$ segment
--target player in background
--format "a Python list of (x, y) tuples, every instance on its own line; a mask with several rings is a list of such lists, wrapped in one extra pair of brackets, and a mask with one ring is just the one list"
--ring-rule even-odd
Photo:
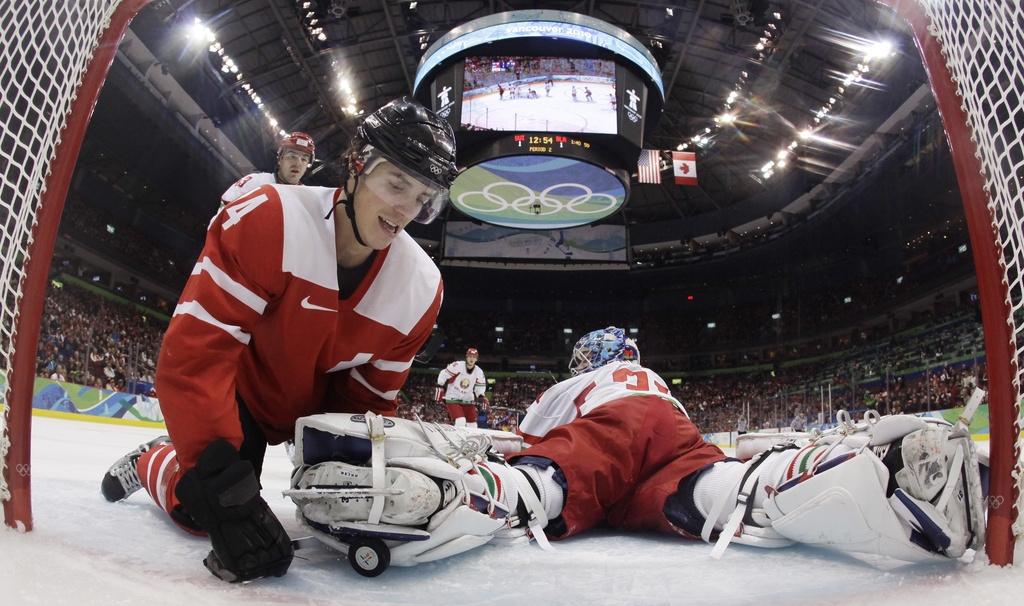
[(301, 132), (293, 132), (283, 137), (278, 146), (275, 173), (260, 172), (248, 174), (237, 181), (228, 188), (221, 197), (220, 208), (236, 200), (243, 195), (263, 185), (270, 184), (277, 184), (298, 185), (315, 158), (315, 144), (313, 140), (308, 134)]
[[(881, 555), (911, 562), (955, 559), (984, 544), (984, 504), (977, 456), (967, 427), (969, 419), (954, 426), (941, 420), (904, 415), (869, 416), (860, 424), (844, 418), (840, 427), (821, 434), (751, 434), (736, 447), (740, 460), (726, 457), (719, 448), (705, 441), (661, 376), (639, 364), (639, 350), (620, 328), (610, 327), (585, 334), (575, 345), (569, 369), (574, 376), (549, 388), (531, 404), (519, 430), (530, 447), (507, 455), (509, 464), (494, 456), (471, 463), (460, 461), (460, 468), (469, 468), (451, 503), (471, 503), (470, 495), (485, 494), (500, 504), (470, 506), (479, 517), (465, 516), (461, 528), (470, 547), (489, 535), (513, 538), (529, 533), (544, 547), (548, 538), (564, 539), (598, 526), (640, 531), (653, 531), (716, 543), (711, 555), (718, 558), (731, 541), (765, 548), (807, 543), (840, 551)], [(507, 512), (505, 526), (488, 531), (484, 525), (493, 512)], [(449, 506), (431, 526), (453, 519)], [(436, 473), (431, 466), (422, 465), (425, 476)], [(455, 545), (454, 531), (444, 535)]]
[(586, 101), (589, 102), (593, 102), (593, 96), (592, 91), (590, 91), (589, 87), (585, 87), (584, 92)]
[(233, 582), (286, 574), (292, 558), (291, 540), (260, 495), (259, 480), (265, 449), (293, 437), (296, 418), (321, 411), (395, 413), (397, 393), (405, 382), (414, 356), (430, 336), (443, 295), (439, 269), (404, 229), (410, 221), (428, 223), (437, 217), (448, 200), (448, 188), (456, 175), (454, 134), (447, 122), (408, 97), (392, 101), (366, 117), (343, 158), (348, 177), (340, 188), (263, 185), (223, 208), (212, 222), (203, 248), (164, 337), (157, 368), (156, 383), (171, 442), (160, 438), (118, 459), (103, 478), (100, 490), (109, 501), (120, 501), (141, 488), (184, 530), (210, 536), (213, 549), (203, 562), (216, 577)]
[(571, 92), (571, 96), (573, 101), (576, 102), (577, 100), (577, 94), (576, 87), (572, 85)]
[(477, 404), (486, 409), (488, 404), (485, 394), (486, 390), (486, 380), (483, 370), (476, 364), (479, 358), (478, 349), (470, 348), (466, 350), (465, 361), (454, 361), (440, 371), (437, 380), (436, 400), (445, 404), (453, 425), (462, 426), (477, 427)]

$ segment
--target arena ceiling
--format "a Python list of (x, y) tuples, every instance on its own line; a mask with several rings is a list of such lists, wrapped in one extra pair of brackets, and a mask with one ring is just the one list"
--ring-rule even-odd
[[(418, 61), (428, 45), (461, 23), (494, 13), (539, 8), (582, 13), (623, 28), (650, 49), (662, 69), (667, 99), (663, 116), (643, 147), (674, 151), (681, 143), (694, 150), (694, 136), (707, 137), (698, 150), (699, 187), (676, 187), (667, 171), (662, 186), (633, 184), (630, 200), (615, 221), (638, 227), (633, 243), (675, 238), (680, 243), (709, 229), (721, 236), (755, 216), (767, 220), (824, 181), (927, 82), (910, 37), (890, 10), (870, 0), (694, 0), (683, 2), (586, 1), (582, 2), (278, 0), (155, 0), (136, 18), (131, 31), (150, 49), (163, 68), (258, 167), (269, 167), (277, 130), (305, 130), (315, 137), (323, 163), (312, 178), (317, 184), (336, 184), (340, 174), (335, 158), (346, 145), (363, 112), (410, 92)], [(872, 69), (838, 95), (836, 90), (863, 59), (865, 49), (878, 40), (892, 43), (893, 55), (870, 64)], [(822, 137), (801, 143), (787, 165), (765, 178), (762, 168), (809, 126)], [(219, 54), (187, 37), (197, 19), (207, 26), (224, 52)], [(120, 112), (98, 112), (97, 120), (108, 129), (124, 119)], [(219, 190), (226, 183), (215, 171), (198, 171), (196, 178), (215, 181), (208, 189)], [(714, 122), (728, 108), (736, 120), (728, 125)], [(222, 71), (224, 55), (231, 57), (238, 72)], [(308, 24), (310, 12), (316, 13), (318, 33)], [(831, 111), (815, 124), (814, 119), (823, 106)], [(279, 126), (267, 125), (265, 112), (271, 112)], [(252, 102), (252, 90), (260, 95), (262, 110)], [(725, 105), (733, 90), (739, 93), (732, 104)]]

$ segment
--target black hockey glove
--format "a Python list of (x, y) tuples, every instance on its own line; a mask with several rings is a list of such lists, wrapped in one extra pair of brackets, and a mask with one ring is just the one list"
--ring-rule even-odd
[(176, 494), (187, 512), (198, 525), (209, 534), (213, 549), (203, 561), (206, 566), (216, 577), (229, 582), (244, 582), (268, 576), (284, 576), (293, 558), (293, 549), (289, 536), (260, 495), (259, 488), (251, 463), (241, 459), (236, 448), (223, 439), (212, 442), (203, 452), (195, 467), (184, 474), (176, 487)]

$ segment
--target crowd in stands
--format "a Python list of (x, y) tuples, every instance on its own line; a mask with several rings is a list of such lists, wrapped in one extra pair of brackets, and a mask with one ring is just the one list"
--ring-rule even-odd
[[(849, 328), (837, 337), (816, 341), (827, 345), (824, 351), (797, 342), (771, 345), (774, 356), (752, 348), (745, 363), (736, 363), (736, 349), (721, 358), (715, 353), (705, 354), (706, 367), (681, 373), (674, 372), (680, 358), (672, 358), (668, 349), (695, 342), (663, 337), (684, 321), (655, 314), (645, 315), (636, 334), (645, 363), (672, 381), (671, 389), (704, 431), (735, 430), (743, 417), (751, 429), (791, 426), (794, 418), (804, 416), (809, 424), (832, 420), (840, 407), (856, 413), (872, 407), (883, 413), (915, 412), (961, 405), (974, 381), (984, 381), (982, 329), (969, 302), (927, 315), (873, 329)], [(130, 390), (152, 382), (164, 324), (114, 296), (106, 297), (72, 284), (52, 282), (43, 318), (37, 368), (39, 376), (113, 390)], [(492, 380), (488, 386), (490, 426), (514, 428), (530, 403), (546, 388), (565, 376), (565, 366), (571, 346), (584, 330), (603, 324), (629, 325), (628, 320), (585, 314), (566, 315), (542, 314), (503, 326), (502, 333), (494, 333), (496, 320), (479, 314), (443, 315), (447, 341), (434, 366), (448, 362), (444, 357), (472, 345), (482, 350), (481, 366)], [(436, 370), (416, 368), (400, 397), (400, 414), (428, 421), (447, 421), (446, 410), (434, 400)], [(486, 348), (477, 337), (482, 334), (502, 334), (503, 342)], [(515, 358), (517, 351), (543, 352), (530, 358)], [(543, 371), (515, 373), (532, 365)], [(694, 357), (688, 349), (676, 355)], [(519, 368), (501, 368), (510, 363)]]
[(115, 391), (129, 391), (137, 384), (152, 385), (156, 361), (165, 325), (125, 304), (106, 299), (99, 295), (69, 284), (59, 286), (51, 282), (44, 308), (38, 352), (36, 374), (42, 377)]

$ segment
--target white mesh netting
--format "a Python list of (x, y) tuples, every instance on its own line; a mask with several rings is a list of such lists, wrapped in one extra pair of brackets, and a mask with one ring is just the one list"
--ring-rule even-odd
[[(0, 273), (0, 392), (3, 403), (9, 402), (7, 381), (11, 368), (15, 327), (22, 295), (22, 283), (34, 226), (62, 130), (67, 123), (75, 94), (101, 36), (120, 0), (75, 0), (71, 2), (47, 0), (0, 0), (0, 108)], [(5, 464), (11, 441), (21, 438), (8, 435), (8, 409), (6, 405), (0, 419), (0, 500), (10, 499)]]
[[(919, 2), (929, 18), (931, 34), (938, 40), (968, 117), (968, 123), (977, 147), (989, 200), (989, 208), (997, 230), (1011, 314), (1007, 320), (1012, 329), (1014, 349), (1018, 363), (1013, 380), (1016, 415), (1020, 420), (1020, 405), (1024, 352), (1024, 213), (1024, 201), (1021, 197), (1024, 178), (1024, 79), (1021, 72), (1024, 61), (1024, 9), (1019, 2), (1006, 0), (930, 0)], [(1024, 529), (1020, 513), (1024, 511), (1024, 494), (1018, 497), (1018, 515), (1013, 527), (1014, 534), (1019, 537)], [(1014, 455), (1019, 460), (1022, 444), (1018, 419), (1017, 438)], [(1018, 490), (1022, 483), (1020, 463), (1014, 470)]]

